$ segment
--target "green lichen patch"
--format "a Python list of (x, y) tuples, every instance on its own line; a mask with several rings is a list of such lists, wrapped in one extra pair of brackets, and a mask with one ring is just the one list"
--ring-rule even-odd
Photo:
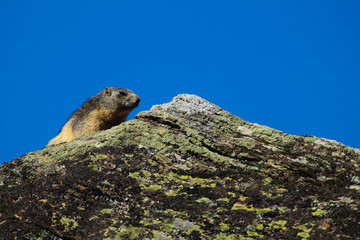
[(78, 227), (78, 223), (73, 219), (69, 219), (69, 218), (64, 217), (60, 219), (60, 224), (64, 225), (65, 231), (73, 230)]
[(277, 220), (279, 221), (274, 221), (269, 224), (270, 229), (271, 228), (276, 229), (286, 230), (285, 224), (286, 226), (287, 222), (286, 220)]
[(310, 233), (312, 230), (313, 225), (315, 224), (311, 223), (308, 223), (310, 224), (296, 225), (291, 228), (296, 229), (301, 231), (297, 233), (297, 237), (298, 236), (302, 238), (306, 239), (310, 237)]

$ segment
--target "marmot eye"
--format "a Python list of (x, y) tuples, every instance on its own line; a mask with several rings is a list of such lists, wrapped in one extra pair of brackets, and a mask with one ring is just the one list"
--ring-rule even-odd
[(111, 90), (108, 88), (107, 89), (106, 87), (105, 92), (109, 97), (111, 94)]
[(120, 95), (125, 96), (128, 94), (124, 91), (120, 91), (120, 93), (119, 91)]

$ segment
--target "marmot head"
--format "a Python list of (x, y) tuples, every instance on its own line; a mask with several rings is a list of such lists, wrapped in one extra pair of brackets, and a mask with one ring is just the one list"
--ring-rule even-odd
[(98, 96), (101, 104), (107, 109), (114, 112), (121, 111), (121, 112), (126, 111), (130, 111), (137, 107), (140, 101), (140, 99), (133, 91), (126, 89), (118, 87), (109, 87), (104, 89), (104, 90), (97, 94), (97, 98)]

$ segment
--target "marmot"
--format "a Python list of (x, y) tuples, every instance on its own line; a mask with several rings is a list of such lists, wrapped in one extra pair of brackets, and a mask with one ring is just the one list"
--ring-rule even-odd
[(86, 133), (108, 129), (125, 121), (129, 113), (138, 106), (140, 99), (133, 91), (127, 89), (116, 87), (110, 87), (103, 90), (93, 97), (89, 98), (78, 110), (73, 113), (66, 123), (61, 129), (58, 135), (48, 142), (47, 146), (70, 141)]

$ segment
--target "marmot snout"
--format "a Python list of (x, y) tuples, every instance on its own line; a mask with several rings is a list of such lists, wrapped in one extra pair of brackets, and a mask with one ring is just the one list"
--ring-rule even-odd
[(57, 136), (50, 141), (47, 146), (64, 142), (70, 141), (86, 133), (108, 129), (125, 121), (129, 113), (138, 106), (140, 99), (135, 93), (127, 89), (116, 87), (109, 87), (100, 92), (96, 95), (88, 99), (78, 110), (74, 112), (66, 123), (62, 128)]

